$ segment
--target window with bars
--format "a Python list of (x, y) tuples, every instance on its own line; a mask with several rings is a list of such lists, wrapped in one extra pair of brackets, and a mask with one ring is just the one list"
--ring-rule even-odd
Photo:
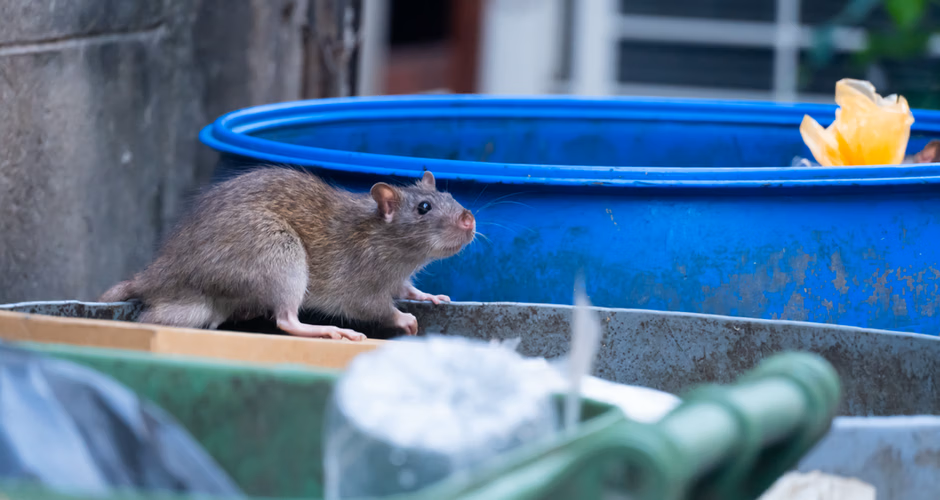
[[(580, 87), (590, 93), (620, 93), (701, 97), (731, 97), (831, 102), (835, 81), (845, 77), (871, 79), (880, 88), (900, 79), (918, 79), (928, 87), (940, 82), (939, 68), (940, 40), (934, 41), (928, 54), (920, 59), (880, 64), (875, 72), (857, 63), (855, 55), (866, 47), (867, 30), (889, 28), (892, 22), (882, 8), (876, 8), (859, 26), (838, 28), (835, 33), (835, 52), (827, 67), (810, 67), (810, 55), (815, 29), (833, 19), (846, 6), (846, 0), (646, 0), (619, 0), (606, 2), (607, 13), (587, 4), (598, 1), (564, 0), (568, 35), (558, 74), (570, 87), (564, 90), (579, 92), (579, 80), (593, 82)], [(934, 3), (925, 17), (925, 27), (940, 26), (940, 8)], [(596, 57), (585, 47), (601, 47), (599, 40), (584, 40), (606, 36), (609, 55)], [(599, 67), (604, 62), (615, 65), (614, 71)], [(579, 62), (578, 58), (593, 60), (594, 64)], [(605, 79), (605, 89), (598, 82)], [(607, 29), (592, 29), (602, 25)]]

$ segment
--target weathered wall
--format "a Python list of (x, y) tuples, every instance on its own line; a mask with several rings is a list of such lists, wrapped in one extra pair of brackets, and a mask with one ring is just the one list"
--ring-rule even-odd
[(308, 0), (3, 0), (0, 4), (0, 302), (41, 299), (93, 299), (114, 282), (129, 276), (148, 262), (162, 234), (175, 219), (185, 198), (209, 177), (215, 156), (196, 141), (199, 129), (225, 111), (251, 105), (299, 98), (303, 74), (303, 35)]

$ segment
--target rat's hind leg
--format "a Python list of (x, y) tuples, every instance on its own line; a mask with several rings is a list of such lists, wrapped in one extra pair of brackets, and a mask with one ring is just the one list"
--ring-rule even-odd
[(303, 324), (299, 319), (298, 314), (307, 292), (308, 280), (308, 271), (306, 261), (306, 254), (301, 251), (292, 255), (289, 250), (281, 262), (284, 265), (272, 270), (267, 276), (269, 281), (261, 288), (269, 291), (271, 297), (270, 310), (274, 310), (277, 327), (288, 334), (304, 337), (361, 340), (367, 338), (364, 334), (348, 329), (339, 328), (334, 326)]
[(194, 328), (209, 328), (214, 329), (226, 319), (228, 315), (226, 311), (222, 311), (215, 307), (206, 300), (192, 300), (157, 301), (147, 305), (146, 309), (141, 314), (137, 321), (143, 323), (158, 324), (168, 326)]
[(301, 274), (292, 276), (286, 281), (281, 281), (282, 285), (286, 285), (279, 294), (280, 300), (274, 305), (275, 317), (278, 328), (292, 335), (306, 337), (339, 339), (344, 338), (352, 340), (362, 340), (366, 338), (364, 334), (348, 329), (339, 328), (334, 326), (314, 325), (302, 323), (299, 319), (298, 313), (306, 291), (306, 283), (307, 277), (306, 270)]
[(337, 340), (344, 338), (352, 340), (362, 340), (367, 337), (363, 334), (349, 329), (345, 329), (333, 326), (317, 325), (306, 324), (299, 321), (297, 311), (289, 308), (283, 308), (277, 312), (276, 317), (278, 328), (292, 335), (317, 338), (331, 338)]

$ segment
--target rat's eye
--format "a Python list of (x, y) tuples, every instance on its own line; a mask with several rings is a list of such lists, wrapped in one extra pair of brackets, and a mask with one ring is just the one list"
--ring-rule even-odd
[(424, 201), (420, 203), (419, 203), (417, 207), (418, 212), (420, 215), (424, 215), (430, 211), (432, 207), (431, 206), (429, 202), (425, 201)]

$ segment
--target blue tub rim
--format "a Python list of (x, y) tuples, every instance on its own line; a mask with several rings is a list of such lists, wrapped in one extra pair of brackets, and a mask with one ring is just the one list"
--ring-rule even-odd
[[(438, 180), (530, 185), (585, 186), (615, 186), (640, 188), (755, 188), (928, 185), (940, 183), (940, 163), (838, 167), (767, 166), (743, 168), (683, 167), (621, 167), (486, 163), (489, 175), (477, 174), (481, 162), (462, 160), (436, 159), (347, 151), (296, 145), (250, 136), (252, 132), (294, 125), (357, 120), (464, 117), (527, 117), (551, 119), (580, 118), (605, 119), (649, 119), (678, 121), (792, 125), (796, 128), (807, 113), (823, 124), (831, 123), (837, 107), (833, 104), (785, 103), (754, 101), (627, 97), (450, 95), (444, 94), (337, 98), (291, 101), (250, 107), (226, 113), (202, 129), (199, 136), (201, 142), (220, 153), (255, 159), (260, 163), (288, 164), (349, 173), (417, 178), (426, 170), (432, 171)], [(915, 109), (912, 133), (925, 132), (940, 133), (940, 111)]]

